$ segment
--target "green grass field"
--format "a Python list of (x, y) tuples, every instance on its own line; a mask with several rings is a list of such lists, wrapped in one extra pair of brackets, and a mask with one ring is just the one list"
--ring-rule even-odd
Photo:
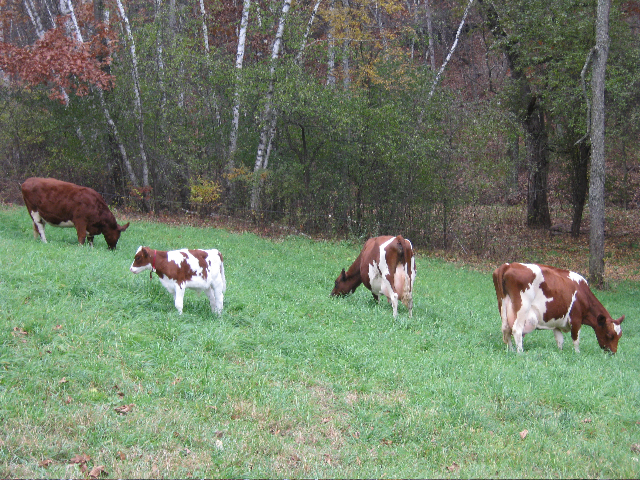
[[(297, 236), (275, 241), (218, 229), (168, 226), (160, 223), (136, 222), (123, 234), (115, 252), (108, 251), (103, 237), (96, 237), (95, 248), (78, 246), (74, 229), (47, 228), (48, 245), (33, 238), (31, 222), (24, 207), (0, 208), (0, 477), (83, 477), (100, 465), (109, 477), (223, 477), (246, 478), (283, 477), (488, 477), (637, 478), (640, 474), (640, 283), (623, 282), (596, 294), (614, 318), (626, 314), (617, 355), (601, 352), (592, 329), (584, 326), (578, 355), (567, 337), (564, 351), (558, 351), (552, 332), (538, 331), (525, 337), (523, 355), (505, 351), (491, 275), (418, 255), (413, 319), (401, 304), (395, 321), (387, 301), (377, 305), (364, 287), (342, 300), (328, 297), (336, 276), (357, 257), (361, 244), (315, 241)], [(178, 248), (217, 248), (224, 254), (227, 285), (224, 314), (213, 315), (206, 296), (187, 291), (182, 317), (155, 276), (131, 274), (128, 269), (140, 244), (163, 250)], [(83, 453), (90, 458), (72, 464)], [(129, 405), (126, 415), (115, 409)]]

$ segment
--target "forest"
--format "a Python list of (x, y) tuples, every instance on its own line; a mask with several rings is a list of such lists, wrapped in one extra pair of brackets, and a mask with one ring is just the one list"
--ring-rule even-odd
[(612, 0), (258, 0), (59, 0), (3, 0), (0, 4), (0, 162), (6, 187), (13, 188), (29, 176), (49, 176), (96, 188), (113, 207), (140, 213), (163, 212), (242, 219), (255, 224), (278, 225), (311, 235), (352, 237), (400, 232), (422, 248), (459, 248), (479, 254), (505, 254), (509, 245), (492, 243), (501, 220), (520, 229), (548, 229), (563, 221), (566, 234), (581, 235), (590, 206), (588, 190), (592, 152), (589, 117), (593, 106), (591, 58), (596, 44), (597, 11), (601, 3), (608, 7), (608, 54), (604, 90), (605, 206), (623, 211), (640, 208), (640, 2)]

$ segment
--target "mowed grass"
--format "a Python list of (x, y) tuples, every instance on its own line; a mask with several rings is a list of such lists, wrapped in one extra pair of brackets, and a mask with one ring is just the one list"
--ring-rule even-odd
[[(624, 281), (597, 295), (613, 316), (627, 315), (616, 356), (601, 352), (592, 329), (583, 327), (580, 354), (575, 353), (567, 337), (564, 351), (558, 351), (552, 333), (540, 330), (525, 337), (523, 355), (505, 351), (491, 276), (418, 255), (413, 319), (402, 305), (395, 321), (387, 301), (377, 305), (364, 287), (342, 300), (328, 297), (336, 276), (356, 258), (361, 244), (321, 242), (295, 236), (277, 241), (210, 228), (178, 227), (136, 220), (121, 238), (115, 253), (107, 250), (103, 237), (96, 237), (95, 248), (78, 246), (74, 230), (47, 227), (48, 245), (33, 238), (31, 222), (24, 207), (0, 208), (0, 477), (83, 477), (92, 467), (103, 466), (109, 477), (232, 477), (236, 478), (295, 477), (488, 477), (637, 478), (640, 474), (640, 284)], [(188, 290), (181, 317), (156, 277), (128, 272), (136, 249), (141, 243), (158, 249), (217, 248), (224, 254), (227, 285), (224, 314), (212, 314), (207, 297)], [(71, 464), (73, 458), (86, 453), (89, 461)], [(124, 415), (114, 409), (125, 405), (131, 410)]]

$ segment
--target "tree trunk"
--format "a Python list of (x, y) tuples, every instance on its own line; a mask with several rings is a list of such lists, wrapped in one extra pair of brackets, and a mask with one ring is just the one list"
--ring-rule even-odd
[[(123, 21), (125, 28), (132, 58), (132, 72), (134, 87), (134, 101), (135, 111), (137, 118), (138, 140), (139, 144), (142, 170), (142, 187), (149, 187), (149, 172), (147, 159), (144, 142), (144, 125), (141, 100), (137, 59), (134, 40), (128, 18), (122, 4), (121, 0), (116, 0), (116, 2), (120, 16)], [(143, 208), (148, 211), (148, 206), (145, 200), (143, 200)]]
[(591, 169), (589, 193), (589, 202), (591, 222), (590, 229), (590, 248), (589, 271), (590, 283), (598, 287), (602, 287), (604, 283), (604, 242), (605, 212), (604, 197), (605, 173), (605, 73), (609, 47), (609, 22), (610, 0), (598, 0), (597, 5), (596, 32), (596, 45), (593, 63), (592, 78), (592, 98), (593, 104), (591, 122)]
[(523, 123), (527, 133), (525, 144), (527, 149), (528, 170), (527, 215), (527, 226), (537, 228), (549, 228), (551, 224), (548, 202), (547, 190), (548, 170), (548, 138), (544, 120), (544, 111), (534, 96), (531, 101)]
[(236, 82), (234, 95), (233, 116), (230, 137), (230, 142), (227, 167), (229, 174), (235, 167), (234, 157), (237, 149), (237, 142), (239, 125), (240, 107), (240, 83), (241, 81), (240, 72), (242, 68), (245, 50), (246, 36), (248, 25), (251, 0), (244, 0), (243, 9), (238, 39), (235, 68), (236, 68)]
[(296, 64), (300, 65), (306, 44), (314, 21), (319, 7), (322, 0), (317, 0), (315, 4), (309, 21), (304, 35), (297, 55), (295, 60)]
[(285, 21), (291, 4), (291, 0), (284, 0), (283, 6), (275, 39), (272, 50), (270, 72), (270, 77), (268, 89), (265, 98), (265, 109), (262, 118), (263, 122), (254, 169), (254, 183), (252, 188), (251, 201), (251, 211), (257, 210), (262, 184), (262, 178), (261, 171), (266, 168), (266, 155), (272, 125), (275, 127), (276, 113), (273, 108), (272, 103), (275, 87), (275, 78), (276, 62), (279, 56), (280, 49), (284, 32)]
[(331, 87), (335, 86), (336, 82), (335, 69), (335, 39), (333, 33), (334, 28), (332, 24), (334, 20), (332, 19), (333, 15), (332, 14), (334, 10), (334, 0), (331, 0), (329, 9), (331, 18), (327, 36), (328, 40), (327, 65), (327, 79), (326, 84)]
[(571, 157), (572, 177), (572, 194), (573, 216), (571, 228), (571, 234), (575, 239), (579, 236), (584, 207), (589, 183), (588, 178), (588, 163), (590, 151), (590, 146), (584, 142), (572, 147)]
[(436, 67), (435, 62), (435, 54), (433, 34), (432, 19), (432, 14), (430, 4), (430, 0), (425, 0), (425, 4), (427, 24), (428, 46), (427, 53), (432, 71), (435, 71)]

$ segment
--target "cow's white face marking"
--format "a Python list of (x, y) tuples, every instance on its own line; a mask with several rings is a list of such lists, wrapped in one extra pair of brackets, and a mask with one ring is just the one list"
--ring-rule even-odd
[[(152, 265), (151, 264), (147, 264), (138, 267), (134, 266), (135, 260), (134, 258), (134, 261), (130, 267), (130, 271), (135, 274), (137, 274), (143, 271), (152, 269)], [(136, 255), (141, 251), (143, 247), (139, 246), (136, 252)]]
[(622, 331), (621, 330), (621, 325), (616, 324), (614, 323), (613, 325), (615, 333), (618, 335), (621, 335)]

